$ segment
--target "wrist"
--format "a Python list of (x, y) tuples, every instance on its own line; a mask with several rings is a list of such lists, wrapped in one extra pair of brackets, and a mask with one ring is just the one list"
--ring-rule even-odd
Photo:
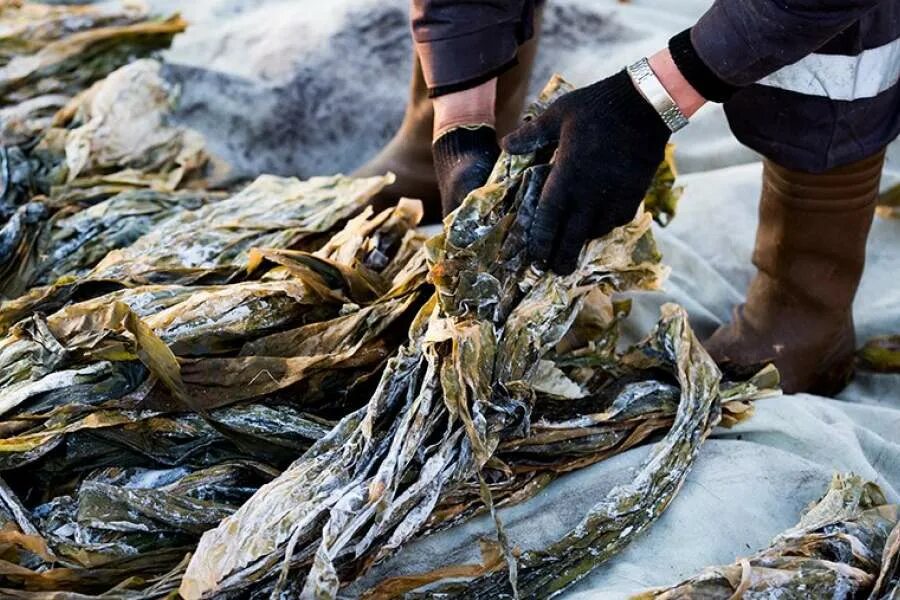
[(706, 103), (706, 99), (691, 85), (678, 68), (674, 61), (669, 49), (662, 49), (648, 59), (651, 69), (677, 106), (688, 119), (692, 116)]
[(439, 96), (433, 99), (434, 115), (433, 140), (437, 140), (442, 135), (455, 128), (469, 126), (485, 126), (493, 128), (495, 123), (496, 85), (498, 79), (494, 78), (477, 86), (468, 89)]

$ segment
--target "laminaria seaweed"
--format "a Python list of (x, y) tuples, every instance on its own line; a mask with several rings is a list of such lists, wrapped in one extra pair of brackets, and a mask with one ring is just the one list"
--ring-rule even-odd
[[(655, 329), (631, 349), (620, 348), (617, 325), (630, 309), (624, 291), (656, 289), (667, 274), (651, 233), (651, 220), (672, 218), (677, 194), (670, 154), (634, 221), (587, 245), (573, 274), (562, 278), (526, 262), (523, 251), (528, 224), (550, 165), (533, 156), (501, 155), (487, 185), (473, 192), (430, 240), (420, 233), (421, 205), (410, 199), (377, 214), (368, 204), (393, 177), (352, 178), (339, 175), (300, 180), (268, 176), (222, 188), (214, 181), (220, 168), (197, 133), (173, 124), (170, 111), (178, 96), (150, 55), (186, 26), (179, 18), (155, 19), (136, 8), (60, 7), (0, 2), (0, 95), (4, 100), (0, 147), (0, 295), (0, 596), (14, 598), (332, 598), (409, 541), (489, 513), (496, 524), (497, 540), (485, 545), (485, 565), (453, 566), (418, 577), (388, 579), (367, 593), (368, 597), (550, 597), (563, 591), (613, 556), (654, 523), (675, 497), (712, 427), (749, 418), (753, 400), (777, 393), (778, 373), (769, 367), (747, 381), (727, 382), (697, 340), (681, 307), (667, 304)], [(584, 467), (649, 441), (655, 442), (632, 480), (599, 499), (576, 528), (546, 547), (519, 553), (505, 532), (496, 509), (525, 501), (561, 474)], [(866, 549), (865, 569), (848, 554), (832, 570), (880, 600), (897, 593), (897, 520), (873, 488), (846, 477), (835, 484), (841, 520)], [(571, 87), (554, 77), (529, 112), (534, 116)], [(803, 546), (827, 524), (808, 522), (777, 551)], [(845, 589), (843, 578), (819, 578), (823, 590)], [(793, 589), (785, 578), (771, 578), (768, 589)]]

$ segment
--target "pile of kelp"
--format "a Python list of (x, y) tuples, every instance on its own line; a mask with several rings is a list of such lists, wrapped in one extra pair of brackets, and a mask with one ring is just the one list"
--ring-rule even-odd
[[(753, 400), (776, 392), (778, 374), (769, 368), (745, 382), (726, 382), (692, 333), (682, 308), (666, 305), (657, 328), (633, 348), (619, 348), (617, 330), (629, 304), (619, 293), (657, 287), (666, 274), (650, 231), (651, 213), (662, 221), (672, 216), (677, 196), (672, 168), (665, 164), (636, 220), (586, 247), (575, 274), (560, 278), (525, 261), (525, 234), (550, 166), (546, 157), (501, 155), (488, 184), (470, 195), (438, 236), (426, 241), (416, 228), (423, 212), (414, 200), (376, 214), (367, 204), (392, 178), (317, 177), (304, 181), (266, 176), (234, 189), (212, 190), (217, 168), (198, 134), (175, 124), (171, 114), (177, 95), (148, 53), (166, 46), (185, 25), (176, 17), (158, 21), (137, 8), (51, 7), (0, 0), (0, 90), (5, 118), (0, 141), (0, 258), (0, 559), (0, 596), (14, 598), (204, 598), (331, 597), (407, 542), (486, 512), (494, 516), (498, 540), (486, 547), (486, 564), (382, 583), (370, 596), (547, 597), (567, 588), (651, 526), (677, 494), (703, 442), (717, 423), (730, 424), (750, 416)], [(547, 548), (516, 554), (495, 509), (527, 500), (557, 477), (651, 440), (657, 441), (632, 481), (599, 500), (578, 527)], [(534, 115), (570, 87), (554, 78), (531, 110)], [(442, 580), (465, 572), (472, 579), (462, 589)]]
[[(389, 362), (369, 403), (344, 418), (296, 462), (202, 538), (181, 582), (180, 592), (185, 598), (273, 595), (335, 597), (343, 586), (414, 537), (457, 523), (482, 510), (526, 500), (559, 473), (585, 466), (635, 445), (656, 432), (667, 431), (631, 484), (615, 490), (585, 517), (585, 523), (541, 555), (514, 557), (497, 522), (506, 568), (467, 585), (462, 594), (498, 597), (513, 587), (524, 597), (546, 596), (566, 587), (649, 527), (676, 494), (704, 439), (726, 409), (733, 420), (746, 414), (747, 400), (770, 391), (769, 374), (722, 392), (719, 371), (690, 331), (683, 309), (668, 305), (656, 330), (644, 342), (622, 354), (616, 351), (616, 319), (622, 308), (611, 299), (614, 292), (655, 288), (664, 274), (646, 213), (587, 247), (574, 274), (564, 277), (539, 270), (525, 258), (526, 232), (549, 166), (534, 156), (501, 156), (487, 184), (471, 194), (445, 224), (445, 231), (427, 242), (424, 249), (434, 293), (418, 312), (406, 342)], [(551, 82), (531, 111), (538, 111), (569, 88), (558, 79)]]
[[(49, 194), (54, 186), (83, 178), (78, 187), (90, 185), (84, 178), (103, 176), (127, 167), (138, 168), (153, 161), (152, 157), (142, 157), (135, 152), (128, 156), (115, 151), (138, 150), (113, 144), (105, 152), (91, 149), (92, 137), (116, 135), (99, 122), (91, 122), (97, 115), (99, 104), (115, 104), (115, 93), (128, 94), (127, 90), (103, 94), (88, 90), (90, 86), (119, 68), (169, 45), (176, 34), (184, 30), (186, 23), (176, 16), (166, 19), (151, 18), (139, 7), (49, 6), (13, 0), (3, 0), (0, 4), (0, 145), (3, 149), (0, 155), (0, 218), (6, 219), (35, 193)], [(154, 136), (154, 140), (146, 140), (146, 149), (151, 151), (164, 133), (153, 133), (157, 125), (150, 117), (143, 132), (134, 131), (130, 137), (133, 143), (144, 133)], [(145, 99), (147, 103), (160, 102), (159, 96)], [(133, 115), (140, 122), (140, 112)]]

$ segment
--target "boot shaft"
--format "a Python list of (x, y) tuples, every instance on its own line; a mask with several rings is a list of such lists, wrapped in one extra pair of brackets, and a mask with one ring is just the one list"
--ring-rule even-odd
[(866, 159), (818, 174), (789, 170), (770, 161), (764, 161), (763, 187), (759, 210), (759, 223), (753, 261), (766, 285), (777, 285), (779, 296), (784, 296), (786, 301), (802, 302), (814, 309), (843, 313), (850, 308), (864, 268), (866, 242), (873, 218), (884, 160), (884, 151)]
[(728, 373), (745, 375), (772, 361), (781, 373), (783, 389), (788, 393), (809, 392), (832, 395), (844, 386), (852, 374), (855, 348), (852, 303), (864, 268), (866, 240), (872, 222), (884, 157), (882, 152), (859, 162), (818, 174), (791, 171), (770, 161), (765, 162), (756, 243), (752, 259), (758, 270), (748, 290), (746, 302), (735, 310), (732, 322), (723, 326), (704, 344), (715, 359)]

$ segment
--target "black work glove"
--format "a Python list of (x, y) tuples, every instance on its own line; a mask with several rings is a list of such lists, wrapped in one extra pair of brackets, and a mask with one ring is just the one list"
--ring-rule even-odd
[(633, 218), (664, 156), (665, 146), (672, 133), (652, 106), (638, 91), (626, 72), (623, 71), (609, 78), (567, 94), (555, 102), (539, 117), (525, 124), (502, 140), (503, 149), (513, 154), (523, 154), (557, 146), (557, 152), (551, 172), (543, 189), (529, 232), (528, 249), (531, 259), (545, 263), (560, 275), (570, 274), (575, 268), (581, 249), (588, 240), (600, 237)]
[(499, 150), (494, 129), (487, 126), (479, 126), (475, 128), (459, 127), (442, 134), (432, 145), (434, 162), (442, 203), (442, 209), (444, 217), (455, 210), (471, 191), (484, 185), (492, 170), (499, 155)]

